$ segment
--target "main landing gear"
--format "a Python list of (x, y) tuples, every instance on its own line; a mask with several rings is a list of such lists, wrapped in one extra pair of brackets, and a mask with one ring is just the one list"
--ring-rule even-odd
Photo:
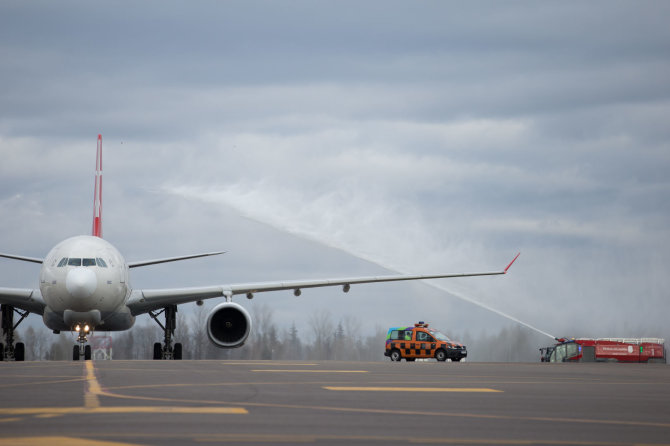
[(75, 330), (78, 334), (77, 340), (77, 344), (73, 348), (73, 361), (79, 361), (82, 355), (84, 360), (91, 360), (92, 353), (91, 346), (86, 344), (87, 340), (87, 336), (90, 331), (90, 327), (85, 324), (83, 325), (79, 324), (75, 326)]
[[(149, 311), (149, 314), (161, 328), (164, 332), (164, 343), (154, 343), (153, 354), (153, 360), (167, 359), (182, 360), (182, 343), (176, 343), (172, 346), (172, 337), (176, 328), (176, 319), (177, 305), (170, 305), (158, 312)], [(164, 326), (159, 320), (158, 317), (161, 313), (165, 315), (165, 322)]]
[[(0, 361), (7, 360), (24, 361), (25, 357), (25, 345), (21, 342), (14, 343), (14, 331), (23, 320), (28, 316), (29, 312), (17, 310), (11, 305), (4, 304), (0, 305), (1, 311), (1, 321), (3, 337), (0, 340)], [(14, 312), (21, 316), (19, 320), (14, 325)]]

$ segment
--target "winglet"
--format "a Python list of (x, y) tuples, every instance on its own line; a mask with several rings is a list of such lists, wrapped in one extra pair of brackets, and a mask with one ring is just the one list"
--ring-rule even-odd
[(514, 258), (507, 266), (504, 270), (505, 275), (509, 269), (512, 265), (517, 259), (520, 255), (520, 253), (518, 253)]
[(102, 137), (99, 133), (97, 143), (96, 168), (95, 178), (94, 197), (93, 221), (92, 228), (92, 235), (102, 238)]

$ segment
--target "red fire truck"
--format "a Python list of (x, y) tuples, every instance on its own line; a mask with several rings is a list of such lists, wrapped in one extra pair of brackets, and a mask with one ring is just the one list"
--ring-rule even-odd
[(579, 338), (575, 339), (559, 338), (556, 345), (540, 349), (542, 362), (603, 362), (650, 363), (654, 362), (666, 363), (664, 339), (656, 338)]

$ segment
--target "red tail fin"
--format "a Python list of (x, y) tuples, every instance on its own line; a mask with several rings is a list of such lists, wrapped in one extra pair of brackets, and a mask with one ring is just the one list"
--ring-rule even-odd
[(92, 236), (102, 237), (102, 137), (99, 133), (97, 144), (96, 167), (95, 181), (94, 198), (93, 220), (92, 229)]

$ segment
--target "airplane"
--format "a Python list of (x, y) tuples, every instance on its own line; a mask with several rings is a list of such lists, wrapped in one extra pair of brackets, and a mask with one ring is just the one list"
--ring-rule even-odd
[[(91, 346), (87, 344), (87, 336), (95, 331), (125, 331), (132, 327), (137, 316), (147, 314), (157, 322), (163, 332), (163, 342), (154, 342), (153, 359), (181, 359), (183, 355), (182, 343), (173, 343), (178, 305), (194, 302), (202, 306), (203, 300), (219, 298), (223, 300), (210, 311), (206, 320), (208, 338), (219, 348), (236, 348), (243, 345), (252, 330), (252, 319), (244, 307), (232, 301), (234, 295), (243, 295), (252, 300), (255, 293), (290, 290), (298, 297), (305, 288), (340, 286), (346, 294), (354, 284), (478, 276), (505, 275), (520, 253), (501, 271), (450, 274), (406, 275), (295, 280), (288, 281), (214, 285), (184, 288), (132, 289), (129, 279), (130, 269), (170, 262), (224, 254), (220, 251), (132, 262), (127, 262), (119, 251), (102, 237), (102, 136), (98, 134), (95, 175), (93, 219), (91, 235), (81, 235), (68, 238), (55, 245), (44, 258), (0, 253), (3, 258), (40, 264), (39, 288), (14, 288), (0, 287), (1, 321), (3, 336), (0, 340), (0, 360), (24, 361), (25, 357), (25, 344), (14, 341), (14, 332), (20, 323), (31, 313), (42, 316), (44, 324), (56, 334), (65, 331), (77, 332), (77, 339), (73, 349), (73, 360), (91, 360)], [(165, 317), (163, 323), (158, 319), (161, 314)], [(14, 314), (20, 319), (14, 323)]]

